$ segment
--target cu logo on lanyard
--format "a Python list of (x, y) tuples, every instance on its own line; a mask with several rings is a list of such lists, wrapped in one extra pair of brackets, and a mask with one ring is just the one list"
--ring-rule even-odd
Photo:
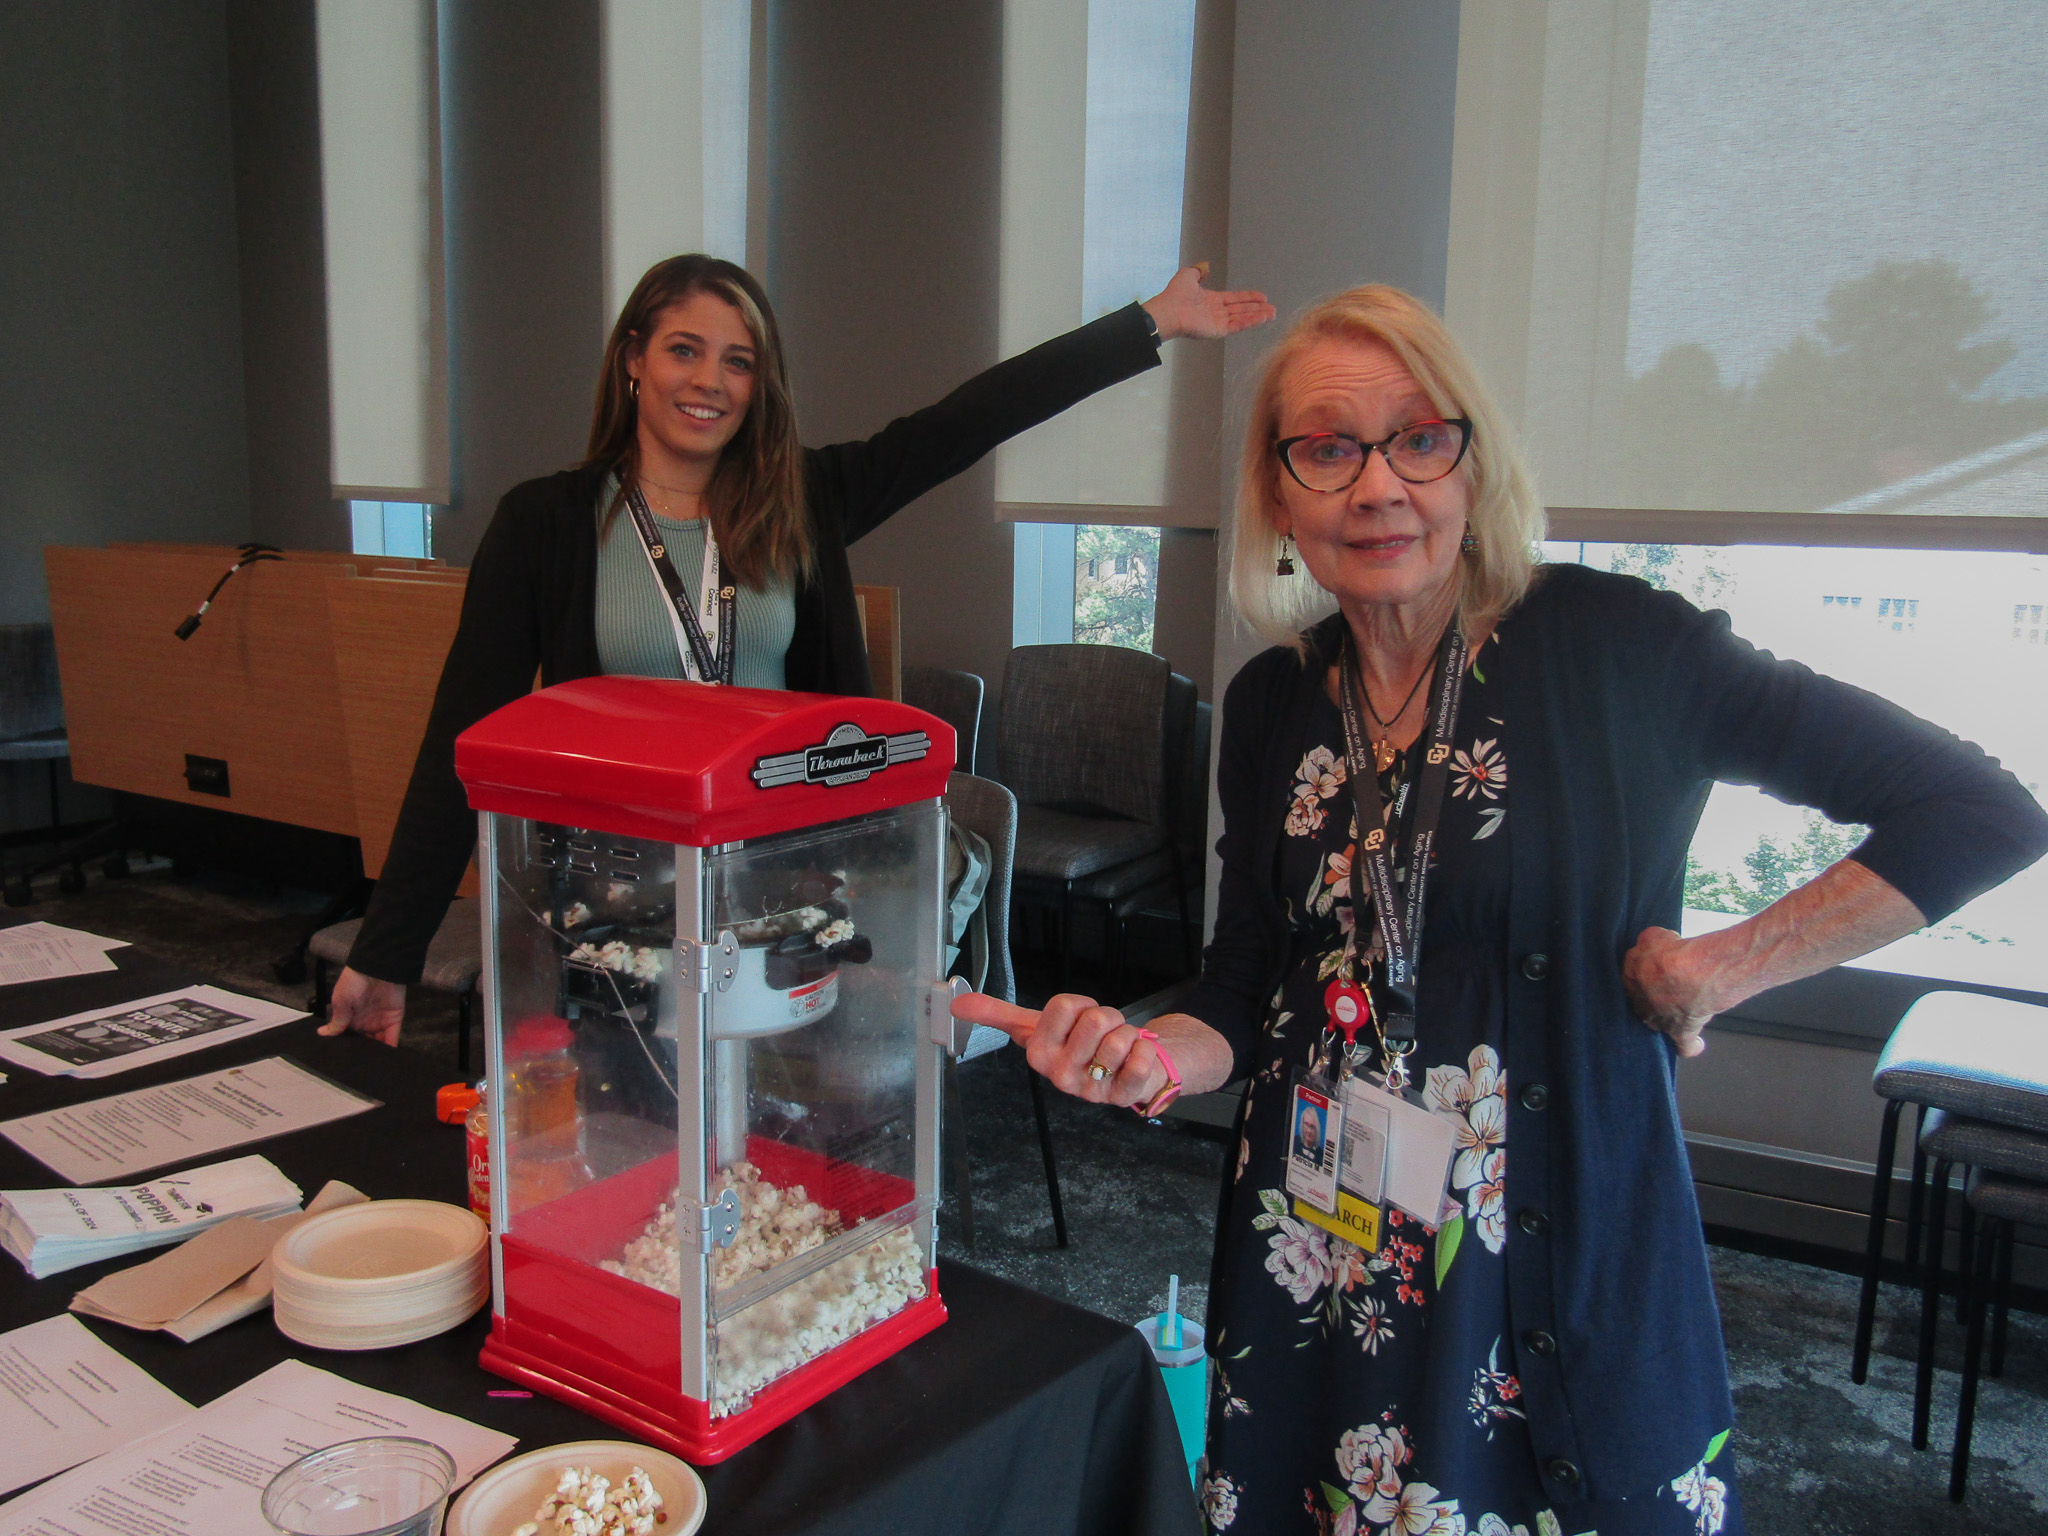
[(1432, 765), (1438, 765), (1443, 763), (1447, 760), (1451, 750), (1449, 745), (1446, 743), (1433, 745), (1427, 755), (1427, 762)]
[(1385, 838), (1384, 830), (1377, 828), (1368, 833), (1364, 841), (1364, 848), (1368, 851), (1376, 851), (1384, 844)]

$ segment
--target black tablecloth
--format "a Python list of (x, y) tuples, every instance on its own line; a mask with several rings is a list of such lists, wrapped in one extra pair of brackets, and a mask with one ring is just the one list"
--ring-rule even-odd
[[(1199, 1525), (1164, 1386), (1135, 1330), (954, 1263), (941, 1262), (939, 1284), (951, 1317), (943, 1326), (722, 1464), (701, 1470), (710, 1495), (710, 1536), (747, 1533), (1192, 1532)], [(44, 1078), (8, 1064), (0, 1099), (3, 1120), (279, 1053), (383, 1102), (378, 1110), (220, 1155), (261, 1150), (311, 1196), (329, 1177), (341, 1177), (376, 1198), (417, 1197), (464, 1203), (463, 1132), (434, 1120), (434, 1091), (453, 1074), (425, 1057), (351, 1037), (323, 1041), (310, 1020), (96, 1082)], [(85, 1325), (189, 1401), (203, 1403), (290, 1356), (518, 1436), (521, 1450), (618, 1432), (549, 1398), (494, 1399), (485, 1394), (508, 1385), (476, 1364), (489, 1314), (439, 1338), (393, 1350), (357, 1354), (306, 1349), (280, 1336), (266, 1311), (190, 1345), (88, 1319)], [(131, 948), (112, 952), (118, 972), (0, 988), (0, 1028), (29, 1024), (202, 980)], [(0, 1255), (0, 1331), (60, 1313), (78, 1290), (145, 1254), (34, 1280)], [(0, 1139), (0, 1188), (53, 1187), (64, 1181), (9, 1142)]]

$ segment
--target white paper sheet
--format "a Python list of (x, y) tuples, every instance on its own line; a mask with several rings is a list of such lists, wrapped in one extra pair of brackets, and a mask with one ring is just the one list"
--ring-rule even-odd
[(187, 1403), (66, 1313), (0, 1335), (0, 1447), (0, 1494), (9, 1493), (170, 1424), (192, 1410)]
[(122, 947), (126, 941), (112, 940), (42, 922), (33, 922), (0, 929), (0, 986), (115, 970), (116, 966), (106, 953), (109, 948)]
[(241, 1066), (0, 1123), (0, 1133), (74, 1184), (108, 1181), (203, 1156), (368, 1110), (378, 1103), (326, 1080), (280, 1056)]
[(515, 1438), (390, 1394), (375, 1391), (296, 1360), (288, 1360), (163, 1429), (79, 1467), (0, 1509), (0, 1536), (135, 1536), (139, 1532), (202, 1536), (276, 1536), (259, 1511), (262, 1491), (276, 1471), (312, 1450), (348, 1439), (391, 1434), (421, 1437), (443, 1447), (457, 1464), (457, 1487), (500, 1458), (516, 1444)]
[(0, 1033), (0, 1057), (45, 1074), (92, 1078), (107, 1076), (243, 1037), (307, 1016), (303, 1011), (207, 985), (195, 985)]

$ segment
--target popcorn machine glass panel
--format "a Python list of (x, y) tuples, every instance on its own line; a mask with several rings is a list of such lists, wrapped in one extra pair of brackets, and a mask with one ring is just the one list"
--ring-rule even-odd
[(705, 1158), (711, 1200), (733, 1187), (742, 1213), (737, 1241), (711, 1256), (710, 1385), (713, 1417), (745, 1407), (753, 1392), (926, 1295), (932, 1262), (930, 1207), (916, 1189), (921, 1007), (925, 991), (936, 974), (941, 823), (937, 806), (925, 804), (748, 842), (708, 857), (710, 937), (730, 933), (737, 947), (734, 979), (707, 995), (709, 1072)]
[(615, 1256), (595, 1250), (598, 1234), (568, 1229), (541, 1212), (566, 1195), (667, 1155), (672, 1166), (678, 1124), (676, 999), (673, 986), (675, 919), (675, 848), (664, 842), (497, 816), (494, 838), (498, 879), (496, 906), (499, 1070), (491, 1086), (503, 1126), (501, 1188), (506, 1230), (587, 1263)]

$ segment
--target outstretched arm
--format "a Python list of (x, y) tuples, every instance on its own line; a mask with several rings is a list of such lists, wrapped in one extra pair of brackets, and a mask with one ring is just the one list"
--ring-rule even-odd
[(1207, 262), (1179, 270), (1163, 291), (1142, 304), (1159, 330), (1162, 341), (1180, 338), (1215, 340), (1272, 321), (1278, 312), (1261, 291), (1249, 290), (1222, 292), (1203, 288), (1208, 275)]
[[(1000, 1029), (1024, 1047), (1029, 1065), (1066, 1093), (1088, 1101), (1126, 1107), (1147, 1104), (1167, 1086), (1170, 1078), (1154, 1046), (1116, 1010), (1079, 995), (1064, 994), (1051, 998), (1043, 1010), (1031, 1010), (982, 994), (970, 994), (954, 1001), (954, 1017)], [(1171, 1014), (1152, 1021), (1150, 1027), (1173, 1060), (1186, 1093), (1210, 1092), (1222, 1087), (1229, 1078), (1233, 1052), (1221, 1034), (1188, 1014)], [(1087, 1073), (1092, 1062), (1110, 1070), (1108, 1076), (1097, 1080)]]

